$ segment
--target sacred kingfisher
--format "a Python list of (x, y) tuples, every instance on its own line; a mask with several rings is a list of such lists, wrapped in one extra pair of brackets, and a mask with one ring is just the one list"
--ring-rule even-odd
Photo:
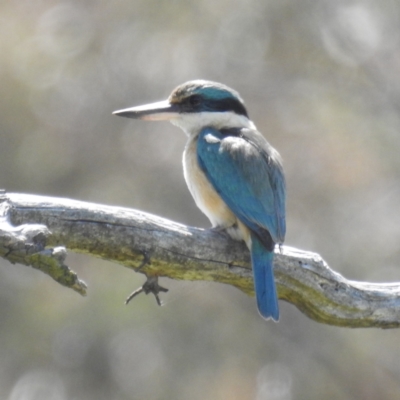
[(231, 237), (237, 240), (244, 240), (250, 250), (258, 309), (262, 317), (279, 321), (279, 309), (273, 270), (274, 244), (283, 244), (286, 229), (285, 216), (285, 180), (279, 154), (258, 131), (254, 124), (249, 118), (243, 101), (237, 92), (222, 84), (203, 80), (193, 80), (178, 86), (166, 100), (146, 105), (116, 111), (112, 114), (120, 116), (151, 121), (167, 120), (179, 127), (187, 134), (188, 139), (183, 156), (184, 176), (189, 189), (198, 207), (210, 220), (213, 228), (226, 230)]

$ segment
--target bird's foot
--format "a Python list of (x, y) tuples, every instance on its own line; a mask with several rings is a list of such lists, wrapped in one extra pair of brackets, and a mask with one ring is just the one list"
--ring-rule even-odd
[(226, 231), (226, 227), (222, 226), (214, 226), (209, 229), (209, 230), (215, 232), (219, 233), (224, 232)]
[(211, 231), (211, 232), (219, 234), (223, 236), (230, 236), (228, 231), (229, 227), (223, 226), (215, 226), (208, 229)]

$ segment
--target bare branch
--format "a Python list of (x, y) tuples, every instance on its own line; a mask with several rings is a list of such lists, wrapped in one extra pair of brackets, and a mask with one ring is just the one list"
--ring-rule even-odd
[(9, 205), (7, 201), (0, 204), (0, 256), (8, 260), (13, 264), (17, 263), (31, 266), (47, 274), (59, 283), (63, 285), (71, 288), (81, 294), (86, 296), (86, 285), (83, 281), (79, 280), (75, 272), (71, 271), (64, 263), (67, 254), (65, 247), (61, 246), (50, 248), (45, 248), (46, 242), (51, 234), (46, 225), (32, 224), (25, 224), (14, 227), (8, 222), (9, 212)]
[[(231, 240), (224, 233), (189, 227), (146, 213), (130, 209), (100, 205), (64, 199), (29, 195), (0, 193), (0, 211), (2, 220), (0, 234), (0, 256), (9, 260), (37, 267), (43, 264), (43, 259), (55, 258), (58, 263), (57, 267), (41, 269), (59, 282), (84, 294), (85, 286), (63, 263), (64, 257), (56, 257), (61, 245), (73, 251), (88, 254), (115, 262), (144, 273), (149, 277), (161, 276), (184, 280), (207, 280), (233, 285), (249, 295), (253, 294), (252, 275), (248, 251), (244, 244)], [(280, 299), (290, 302), (308, 316), (316, 321), (337, 326), (395, 328), (400, 326), (400, 284), (378, 284), (350, 281), (330, 269), (319, 255), (284, 246), (281, 251), (277, 250), (275, 260), (275, 274)], [(40, 262), (35, 261), (35, 257), (40, 258)]]

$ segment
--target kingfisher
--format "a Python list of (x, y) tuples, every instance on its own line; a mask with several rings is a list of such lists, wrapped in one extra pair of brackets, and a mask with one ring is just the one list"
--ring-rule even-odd
[(276, 244), (281, 245), (284, 241), (286, 229), (285, 212), (286, 185), (280, 155), (268, 142), (250, 119), (243, 101), (238, 92), (223, 84), (204, 80), (193, 80), (182, 84), (173, 90), (167, 100), (115, 111), (113, 115), (149, 121), (167, 120), (182, 129), (188, 137), (183, 156), (183, 167), (185, 180), (197, 206), (209, 219), (214, 230), (225, 230), (234, 240), (244, 240), (250, 251), (254, 280), (254, 285), (258, 310), (263, 318), (278, 321), (279, 317), (278, 299), (273, 270), (274, 249)]

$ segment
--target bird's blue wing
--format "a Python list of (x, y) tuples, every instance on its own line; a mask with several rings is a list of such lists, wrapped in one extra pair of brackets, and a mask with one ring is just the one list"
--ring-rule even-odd
[(285, 182), (278, 154), (258, 132), (250, 129), (229, 129), (219, 130), (212, 128), (205, 128), (200, 132), (197, 145), (197, 154), (200, 167), (217, 192), (237, 217), (252, 231), (262, 237), (264, 229), (268, 231), (275, 243), (282, 243), (285, 235)]

